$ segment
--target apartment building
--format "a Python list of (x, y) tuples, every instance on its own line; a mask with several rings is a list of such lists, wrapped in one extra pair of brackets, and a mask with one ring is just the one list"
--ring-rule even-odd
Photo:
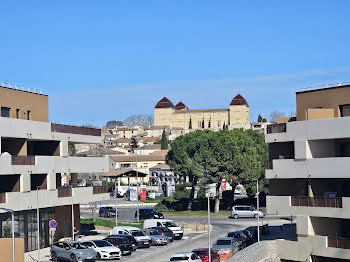
[(245, 98), (238, 94), (231, 101), (228, 109), (202, 109), (190, 110), (184, 103), (180, 102), (174, 106), (174, 105), (168, 98), (164, 97), (157, 103), (154, 109), (154, 126), (167, 127), (171, 129), (180, 129), (180, 133), (187, 133), (195, 130), (208, 129), (216, 131), (223, 129), (224, 125), (227, 125), (229, 129), (238, 128), (250, 129), (249, 116), (249, 106)]
[[(1, 110), (0, 127), (0, 208), (7, 208), (15, 210), (15, 237), (24, 238), (26, 251), (37, 250), (37, 221), (36, 208), (40, 208), (39, 224), (40, 228), (40, 244), (41, 248), (49, 246), (49, 220), (54, 219), (58, 222), (55, 238), (70, 237), (72, 230), (72, 204), (74, 212), (74, 224), (78, 232), (80, 227), (80, 215), (79, 204), (93, 202), (108, 199), (109, 195), (106, 187), (77, 187), (78, 179), (78, 173), (101, 173), (109, 170), (109, 159), (105, 157), (86, 157), (70, 156), (69, 151), (70, 145), (79, 144), (102, 144), (101, 130), (97, 129), (56, 124), (49, 122), (48, 96), (32, 90), (19, 90), (13, 89), (9, 86), (0, 86), (0, 106)], [(0, 209), (0, 237), (7, 237), (5, 228), (9, 226), (8, 220), (11, 215)], [(71, 186), (62, 186), (63, 178), (69, 178)]]
[(268, 126), (268, 133), (265, 138), (269, 148), (269, 168), (266, 172), (266, 177), (269, 181), (270, 194), (267, 198), (267, 213), (288, 216), (292, 215), (297, 217), (297, 241), (278, 240), (278, 250), (280, 258), (289, 261), (350, 261), (350, 122), (350, 85), (339, 85), (303, 90), (296, 93), (296, 99), (297, 111), (296, 120)]

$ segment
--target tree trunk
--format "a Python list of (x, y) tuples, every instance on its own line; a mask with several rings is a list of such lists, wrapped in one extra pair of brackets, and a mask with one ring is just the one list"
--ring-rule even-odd
[(190, 182), (192, 182), (191, 191), (187, 207), (187, 211), (191, 211), (193, 199), (194, 199), (195, 189), (195, 188), (197, 184), (197, 178), (192, 177), (192, 181)]
[(220, 200), (219, 198), (220, 194), (220, 190), (221, 182), (220, 182), (216, 185), (216, 189), (215, 204), (215, 208), (214, 213), (218, 213), (220, 209)]
[(94, 202), (90, 204), (91, 209), (92, 213), (92, 217), (94, 222), (96, 222), (96, 202)]

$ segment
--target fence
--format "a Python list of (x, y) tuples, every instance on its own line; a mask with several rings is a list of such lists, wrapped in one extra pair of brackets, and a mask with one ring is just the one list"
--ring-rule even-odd
[(74, 134), (84, 135), (97, 136), (101, 136), (101, 129), (92, 128), (88, 127), (82, 127), (66, 125), (52, 123), (51, 126), (51, 132), (67, 133)]
[(291, 205), (294, 206), (298, 206), (315, 207), (319, 207), (338, 208), (342, 208), (342, 198), (317, 197), (296, 196), (295, 196), (291, 196)]
[(13, 165), (35, 165), (35, 156), (11, 156), (12, 164)]

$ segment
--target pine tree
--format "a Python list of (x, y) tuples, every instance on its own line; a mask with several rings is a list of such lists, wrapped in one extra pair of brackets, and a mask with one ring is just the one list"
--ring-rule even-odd
[(261, 114), (258, 114), (258, 117), (257, 122), (262, 122), (263, 120)]
[(189, 129), (192, 129), (192, 121), (190, 117), (189, 125)]
[(138, 145), (135, 137), (132, 137), (131, 140), (130, 145), (132, 149), (133, 150), (139, 147), (138, 146)]
[(203, 116), (202, 125), (202, 129), (206, 128), (205, 127), (204, 121), (204, 117)]
[(166, 135), (165, 129), (163, 129), (163, 131), (161, 141), (161, 150), (165, 150), (168, 149), (168, 141)]

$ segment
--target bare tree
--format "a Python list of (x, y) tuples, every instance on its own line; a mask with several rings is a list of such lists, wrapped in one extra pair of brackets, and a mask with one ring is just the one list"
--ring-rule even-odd
[(123, 124), (127, 126), (143, 125), (146, 126), (153, 126), (153, 116), (148, 114), (135, 114), (137, 115), (132, 115), (127, 118), (123, 121)]
[(96, 202), (90, 202), (89, 205), (90, 208), (92, 213), (92, 217), (94, 222), (96, 221), (96, 212), (97, 206)]
[(277, 122), (277, 118), (281, 117), (285, 117), (285, 113), (283, 112), (279, 112), (281, 111), (274, 110), (274, 111), (270, 113), (269, 121), (273, 123), (276, 123)]

